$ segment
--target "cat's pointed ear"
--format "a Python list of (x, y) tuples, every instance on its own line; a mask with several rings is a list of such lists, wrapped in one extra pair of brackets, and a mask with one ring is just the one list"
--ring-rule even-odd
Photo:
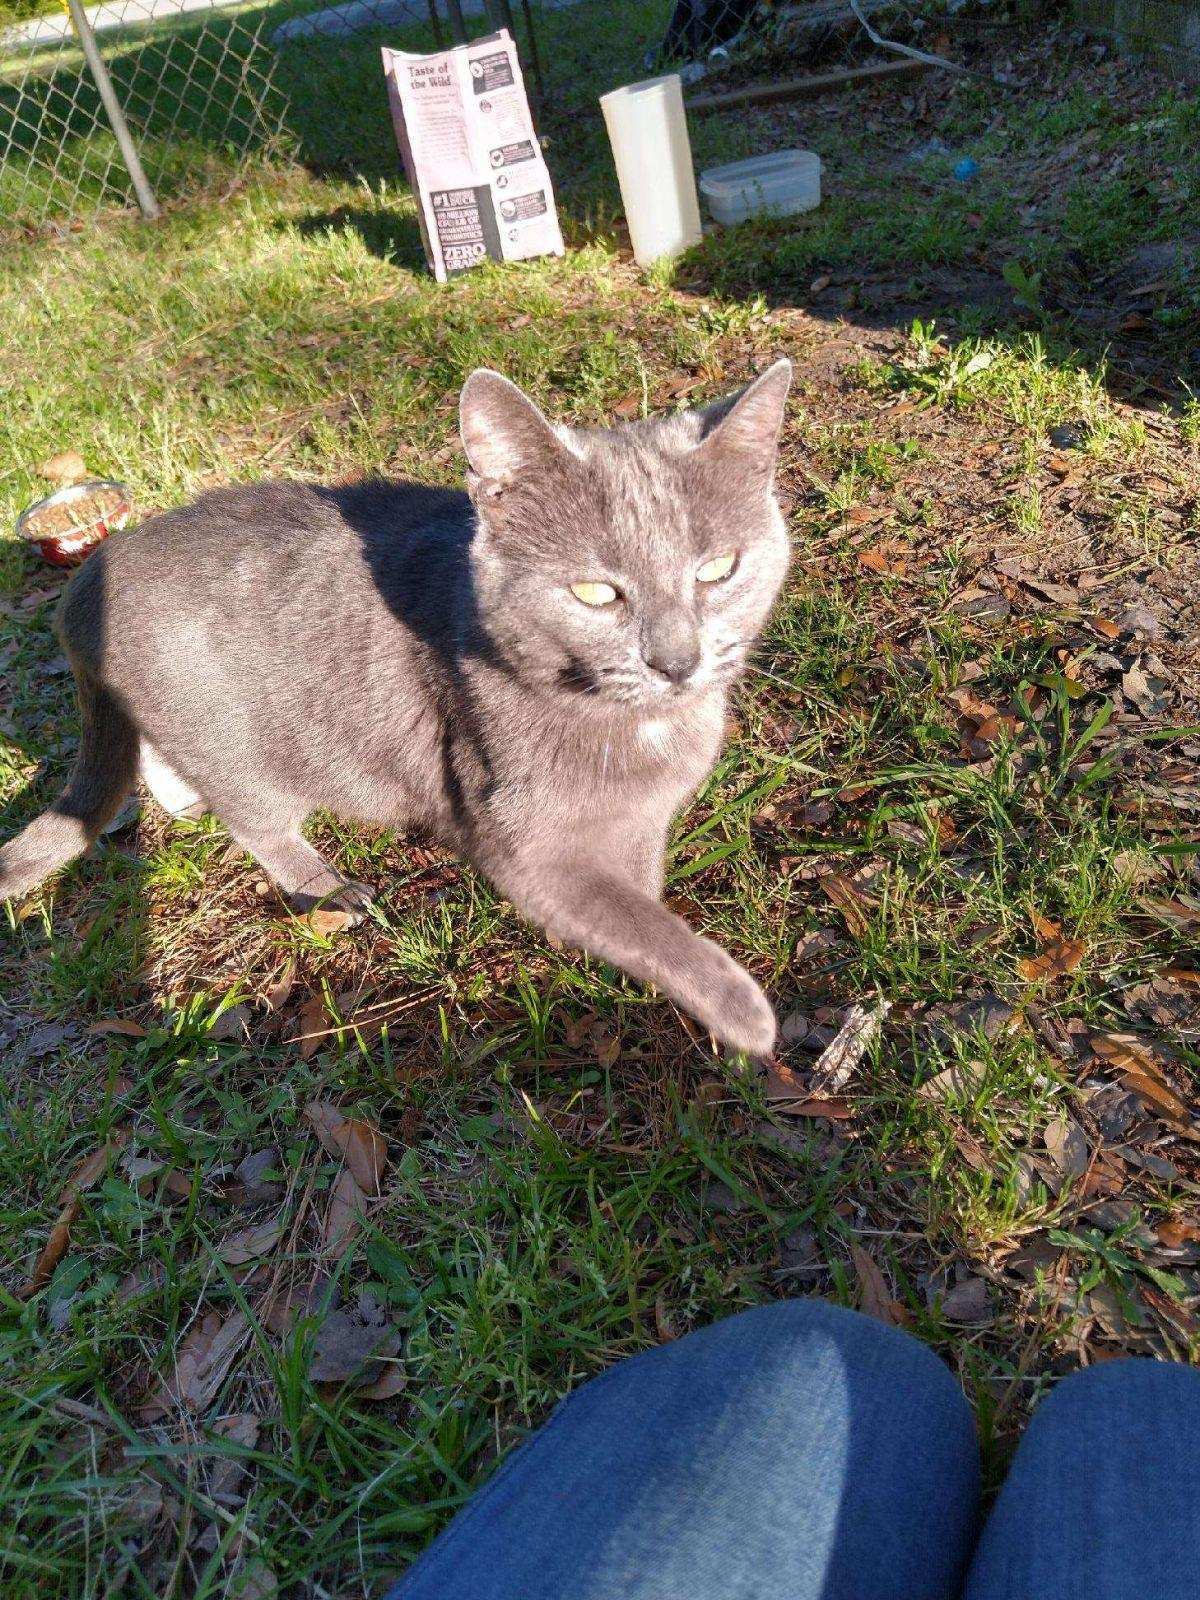
[(786, 358), (780, 358), (744, 389), (700, 413), (701, 433), (697, 451), (713, 459), (739, 458), (754, 470), (769, 476), (773, 472), (779, 437), (792, 376), (792, 363)]
[(487, 491), (496, 493), (530, 468), (545, 467), (561, 456), (566, 448), (538, 407), (513, 383), (491, 369), (479, 368), (468, 377), (461, 392), (459, 410), (461, 439), (471, 470)]

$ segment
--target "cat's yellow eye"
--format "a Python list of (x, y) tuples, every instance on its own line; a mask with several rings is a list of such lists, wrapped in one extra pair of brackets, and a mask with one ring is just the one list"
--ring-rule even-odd
[(602, 607), (612, 604), (618, 597), (618, 591), (609, 583), (597, 581), (582, 581), (571, 585), (570, 589), (575, 598), (584, 604), (593, 607)]
[(695, 576), (697, 581), (703, 583), (713, 583), (729, 577), (737, 562), (737, 552), (732, 552), (712, 558), (697, 569)]

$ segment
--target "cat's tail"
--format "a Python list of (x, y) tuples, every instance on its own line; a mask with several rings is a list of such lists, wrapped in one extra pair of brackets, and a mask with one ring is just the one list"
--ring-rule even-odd
[(0, 849), (0, 900), (18, 900), (37, 887), (45, 878), (87, 850), (120, 807), (137, 779), (140, 734), (114, 692), (76, 667), (76, 678), (82, 721), (80, 746), (76, 763), (66, 788), (55, 803)]

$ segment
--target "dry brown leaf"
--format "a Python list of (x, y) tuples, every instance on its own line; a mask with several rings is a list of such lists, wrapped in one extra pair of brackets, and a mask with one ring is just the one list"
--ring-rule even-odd
[(289, 1333), (298, 1318), (314, 1315), (319, 1311), (328, 1289), (329, 1279), (323, 1273), (309, 1286), (292, 1285), (269, 1290), (258, 1303), (255, 1314), (267, 1330), (280, 1337)]
[(962, 1098), (972, 1096), (984, 1082), (987, 1069), (981, 1061), (972, 1060), (954, 1064), (944, 1069), (918, 1087), (916, 1092), (919, 1097), (929, 1100), (937, 1100), (951, 1095)]
[(903, 576), (907, 569), (908, 564), (902, 551), (889, 542), (882, 542), (875, 545), (861, 549), (857, 552), (858, 562), (863, 568), (881, 575)]
[(905, 1311), (892, 1296), (879, 1266), (866, 1250), (856, 1243), (852, 1243), (850, 1248), (859, 1288), (858, 1306), (861, 1311), (890, 1325), (899, 1326), (907, 1319)]
[(245, 1317), (237, 1311), (224, 1321), (218, 1312), (210, 1312), (190, 1329), (178, 1351), (172, 1373), (162, 1381), (154, 1397), (139, 1410), (141, 1418), (148, 1421), (155, 1420), (182, 1406), (203, 1410), (215, 1396), (241, 1347), (249, 1339), (250, 1327)]
[(1150, 898), (1144, 898), (1141, 902), (1142, 907), (1179, 931), (1186, 932), (1200, 926), (1200, 909), (1178, 899), (1167, 900)]
[(203, 1411), (214, 1399), (237, 1356), (250, 1338), (251, 1328), (249, 1321), (240, 1311), (235, 1311), (217, 1330), (192, 1371), (182, 1392), (187, 1404), (197, 1410)]
[(262, 1224), (241, 1230), (227, 1238), (220, 1246), (217, 1253), (220, 1259), (231, 1265), (243, 1265), (268, 1253), (278, 1242), (284, 1231), (284, 1220), (282, 1216)]
[(69, 1246), (71, 1229), (80, 1209), (79, 1195), (106, 1171), (109, 1161), (126, 1142), (126, 1136), (122, 1134), (92, 1152), (81, 1161), (64, 1186), (59, 1198), (60, 1210), (47, 1241), (38, 1256), (28, 1281), (18, 1292), (20, 1298), (29, 1298), (46, 1286)]
[(853, 1114), (853, 1109), (846, 1099), (839, 1097), (814, 1097), (808, 1083), (807, 1076), (798, 1074), (784, 1062), (776, 1060), (767, 1064), (765, 1096), (778, 1112), (786, 1116), (807, 1117), (821, 1117), (837, 1120), (849, 1119)]
[(106, 1144), (98, 1148), (81, 1161), (69, 1178), (60, 1196), (60, 1204), (65, 1204), (70, 1199), (87, 1189), (102, 1176), (107, 1169), (109, 1161), (124, 1147), (128, 1137), (124, 1132), (116, 1135)]
[[(232, 1496), (249, 1466), (246, 1461), (235, 1456), (221, 1456), (215, 1461), (210, 1471), (208, 1489), (209, 1497), (218, 1500)], [(213, 1425), (213, 1432), (219, 1437), (249, 1450), (254, 1450), (260, 1431), (260, 1418), (251, 1412), (231, 1415), (218, 1419)]]
[(308, 913), (304, 919), (312, 930), (319, 935), (327, 937), (354, 927), (362, 920), (361, 912), (325, 907), (317, 907)]
[(634, 420), (640, 417), (642, 413), (643, 401), (643, 392), (639, 390), (628, 394), (615, 404), (613, 408), (614, 414), (623, 420)]
[(214, 1310), (193, 1324), (176, 1353), (173, 1370), (161, 1382), (153, 1398), (140, 1408), (139, 1415), (145, 1421), (156, 1420), (185, 1405), (202, 1411), (215, 1395), (242, 1345), (249, 1337), (250, 1325), (241, 1312), (235, 1312), (226, 1321)]
[(319, 1048), (323, 1038), (328, 1035), (332, 1020), (322, 996), (314, 994), (301, 1006), (298, 1016), (298, 1027), (291, 1041), (298, 1043), (302, 1061), (310, 1060)]
[(808, 1096), (810, 1092), (807, 1074), (801, 1075), (780, 1059), (768, 1062), (766, 1072), (767, 1081), (766, 1094), (768, 1100), (783, 1100)]
[(45, 1287), (53, 1275), (55, 1269), (65, 1254), (69, 1244), (71, 1228), (78, 1215), (80, 1205), (77, 1195), (60, 1211), (51, 1232), (36, 1261), (29, 1279), (19, 1292), (20, 1298), (29, 1298)]
[(376, 1128), (363, 1119), (346, 1119), (330, 1131), (330, 1136), (342, 1155), (358, 1187), (365, 1193), (372, 1196), (378, 1195), (387, 1161), (387, 1148), (385, 1140)]
[(99, 1019), (88, 1026), (87, 1033), (96, 1036), (116, 1035), (134, 1038), (146, 1037), (148, 1030), (141, 1024), (131, 1019), (114, 1017)]
[(323, 1231), (323, 1244), (325, 1249), (338, 1258), (343, 1257), (357, 1236), (363, 1219), (362, 1206), (362, 1192), (348, 1168), (343, 1168), (330, 1192)]
[(1093, 1052), (1102, 1059), (1121, 1069), (1137, 1071), (1158, 1078), (1162, 1078), (1162, 1070), (1153, 1054), (1136, 1035), (1121, 1033), (1097, 1033), (1089, 1036), (1089, 1044)]
[(946, 697), (958, 710), (962, 715), (973, 721), (980, 722), (997, 715), (997, 707), (992, 703), (979, 697), (969, 686), (964, 685), (946, 692)]
[(820, 879), (820, 888), (841, 913), (851, 933), (860, 938), (867, 932), (870, 920), (864, 899), (845, 876), (837, 874)]
[(1080, 1177), (1087, 1171), (1089, 1160), (1089, 1149), (1087, 1139), (1078, 1123), (1064, 1113), (1048, 1125), (1044, 1134), (1044, 1143), (1051, 1158), (1067, 1180)]
[(1019, 724), (1016, 718), (1008, 714), (998, 713), (980, 720), (974, 731), (974, 739), (988, 745), (1010, 741), (1015, 737), (1019, 729)]
[(75, 483), (88, 477), (88, 469), (84, 460), (78, 452), (71, 449), (55, 453), (38, 467), (39, 475), (49, 481), (64, 485)]
[(373, 1382), (358, 1389), (355, 1394), (358, 1399), (380, 1401), (389, 1399), (402, 1392), (407, 1385), (408, 1377), (401, 1363), (397, 1361), (388, 1361), (380, 1377)]
[(959, 1324), (979, 1324), (988, 1321), (992, 1314), (990, 1297), (986, 1281), (978, 1276), (970, 1276), (948, 1289), (941, 1303), (942, 1314), (948, 1321)]
[(336, 1141), (334, 1135), (346, 1120), (342, 1112), (330, 1102), (314, 1100), (305, 1105), (303, 1114), (312, 1127), (325, 1151), (336, 1158), (341, 1159), (344, 1153), (342, 1148)]
[(1177, 1250), (1187, 1244), (1200, 1242), (1200, 1222), (1184, 1217), (1167, 1220), (1159, 1225), (1156, 1231), (1160, 1243), (1167, 1249)]
[(1031, 982), (1049, 980), (1072, 973), (1079, 967), (1086, 953), (1086, 944), (1083, 940), (1062, 938), (1048, 945), (1035, 956), (1024, 958), (1018, 962), (1018, 969), (1022, 977)]
[(279, 973), (266, 987), (262, 992), (261, 999), (268, 1013), (275, 1013), (284, 1005), (291, 994), (294, 987), (296, 974), (296, 964), (294, 960), (289, 959)]
[(169, 1168), (165, 1173), (163, 1182), (167, 1191), (176, 1199), (187, 1200), (191, 1198), (194, 1186), (193, 1177)]
[(1121, 1082), (1124, 1087), (1147, 1102), (1168, 1119), (1176, 1132), (1195, 1142), (1200, 1142), (1200, 1129), (1189, 1107), (1183, 1102), (1167, 1079), (1159, 1062), (1137, 1036), (1128, 1034), (1094, 1034), (1089, 1037), (1089, 1042), (1095, 1054), (1122, 1073)]
[(1186, 1126), (1190, 1119), (1190, 1112), (1187, 1106), (1170, 1087), (1160, 1080), (1148, 1077), (1143, 1072), (1131, 1071), (1123, 1075), (1121, 1081), (1124, 1086), (1176, 1122)]
[(400, 1349), (401, 1333), (378, 1310), (366, 1311), (360, 1306), (359, 1311), (334, 1310), (324, 1319), (314, 1338), (308, 1376), (315, 1383), (341, 1383), (357, 1378), (372, 1384), (384, 1375), (385, 1369), (382, 1363), (395, 1357)]
[(254, 1557), (245, 1563), (231, 1580), (228, 1592), (231, 1600), (275, 1600), (279, 1592), (278, 1578), (271, 1567), (261, 1557)]

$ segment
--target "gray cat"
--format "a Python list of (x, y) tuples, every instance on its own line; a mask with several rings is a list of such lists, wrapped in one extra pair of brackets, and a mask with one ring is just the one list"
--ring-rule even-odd
[(94, 842), (140, 776), (172, 814), (213, 811), (298, 907), (362, 908), (370, 893), (326, 863), (300, 832), (317, 807), (394, 827), (426, 827), (469, 860), (530, 920), (667, 994), (730, 1048), (761, 1056), (773, 1048), (775, 1016), (759, 986), (731, 958), (660, 903), (670, 822), (712, 768), (723, 739), (727, 692), (768, 615), (788, 566), (788, 542), (772, 481), (791, 367), (782, 359), (733, 399), (700, 411), (598, 431), (552, 426), (519, 388), (487, 369), (469, 377), (459, 403), (470, 494), (379, 480), (330, 489), (283, 481), (216, 491), (99, 546), (66, 588), (58, 631), (75, 675), (83, 719), (79, 760), (56, 804), (0, 850), (0, 898), (18, 898)]

